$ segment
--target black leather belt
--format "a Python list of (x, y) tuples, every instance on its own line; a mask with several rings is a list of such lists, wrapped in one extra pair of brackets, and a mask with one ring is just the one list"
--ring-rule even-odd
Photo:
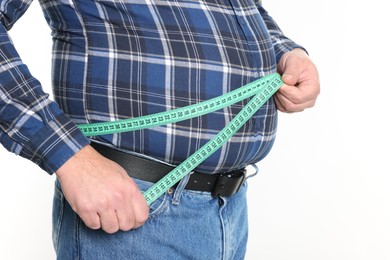
[[(150, 182), (155, 183), (161, 179), (172, 170), (174, 169), (174, 167), (158, 162), (120, 151), (104, 145), (93, 142), (91, 142), (92, 147), (105, 157), (119, 164), (126, 170), (130, 177)], [(192, 173), (185, 189), (199, 191), (211, 192), (212, 196), (230, 196), (238, 192), (246, 177), (246, 170), (244, 169), (234, 171), (220, 174), (205, 174), (196, 172)]]

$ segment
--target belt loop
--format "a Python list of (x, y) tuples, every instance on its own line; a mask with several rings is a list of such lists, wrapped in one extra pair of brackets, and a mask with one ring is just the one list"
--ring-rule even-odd
[(181, 180), (180, 181), (175, 190), (173, 195), (173, 199), (172, 204), (178, 206), (180, 204), (180, 200), (182, 193), (186, 186), (189, 180), (190, 176), (193, 172), (192, 172), (188, 174)]
[(245, 179), (246, 180), (255, 176), (259, 173), (259, 169), (257, 165), (255, 164), (251, 164), (248, 166), (250, 166), (255, 170), (254, 172), (249, 174), (247, 172)]

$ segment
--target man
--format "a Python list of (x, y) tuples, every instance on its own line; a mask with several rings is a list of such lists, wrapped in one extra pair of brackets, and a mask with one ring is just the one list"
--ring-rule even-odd
[[(198, 184), (212, 182), (234, 175), (244, 176), (244, 167), (258, 162), (265, 157), (271, 148), (276, 133), (276, 107), (282, 112), (297, 112), (314, 105), (319, 91), (319, 82), (316, 68), (303, 49), (285, 36), (259, 2), (245, 1), (212, 1), (60, 0), (40, 1), (46, 19), (53, 32), (53, 87), (56, 103), (50, 101), (37, 81), (22, 62), (8, 37), (7, 32), (28, 7), (31, 1), (13, 0), (1, 0), (0, 53), (0, 141), (8, 150), (33, 161), (50, 174), (55, 173), (58, 178), (53, 209), (53, 239), (58, 259), (240, 259), (244, 258), (247, 235), (246, 182), (235, 192), (214, 196), (215, 188)], [(194, 173), (187, 176), (149, 207), (142, 194), (165, 170), (180, 164), (222, 129), (246, 104), (247, 100), (208, 115), (178, 123), (132, 132), (99, 136), (89, 139), (82, 134), (75, 124), (110, 121), (147, 115), (200, 102), (223, 94), (276, 71), (280, 72), (285, 85), (234, 136), (230, 141), (196, 168)]]

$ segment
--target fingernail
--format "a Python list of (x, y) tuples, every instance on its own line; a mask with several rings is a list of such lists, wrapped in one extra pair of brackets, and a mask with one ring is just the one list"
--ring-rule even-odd
[(283, 79), (288, 80), (293, 80), (294, 79), (293, 76), (287, 74), (283, 74), (282, 77)]

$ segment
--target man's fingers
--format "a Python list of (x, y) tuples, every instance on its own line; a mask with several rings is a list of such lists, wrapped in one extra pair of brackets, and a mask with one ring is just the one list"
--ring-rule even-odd
[(146, 202), (134, 181), (128, 175), (124, 169), (117, 164), (99, 155), (92, 147), (88, 146), (81, 150), (74, 156), (57, 172), (62, 188), (65, 197), (74, 210), (84, 222), (86, 226), (92, 229), (97, 229), (101, 228), (108, 233), (113, 233), (119, 230), (127, 230), (138, 227), (145, 222), (148, 215), (149, 209)]
[(320, 91), (319, 84), (318, 82), (314, 82), (313, 80), (309, 79), (305, 79), (300, 81), (295, 85), (289, 85), (285, 84), (278, 90), (278, 94), (282, 95), (288, 99), (292, 102), (297, 104), (302, 103), (308, 102), (310, 100), (314, 99), (318, 96)]
[[(149, 209), (147, 206), (146, 202), (139, 205), (135, 204), (134, 206), (130, 201), (127, 201), (121, 209), (117, 210), (111, 209), (107, 209), (103, 211), (94, 210), (83, 211), (79, 213), (77, 212), (87, 227), (93, 229), (97, 229), (101, 228), (106, 232), (111, 234), (116, 232), (119, 230), (124, 231), (128, 231), (132, 229), (137, 228), (143, 225), (146, 221), (148, 217), (148, 213)], [(142, 193), (141, 195), (143, 200)]]
[(317, 93), (316, 91), (307, 91), (307, 88), (311, 88), (310, 84), (303, 84), (297, 87), (285, 85), (281, 87), (275, 95), (275, 101), (279, 110), (283, 112), (298, 112), (302, 111), (307, 108), (313, 107), (315, 105)]
[(135, 219), (134, 228), (137, 228), (144, 224), (147, 221), (149, 213), (149, 208), (144, 197), (141, 192), (136, 192), (138, 193), (134, 194), (133, 201), (137, 201), (137, 202), (134, 207), (134, 213)]
[(300, 104), (305, 103), (310, 100), (312, 99), (312, 93), (308, 92), (303, 89), (302, 90), (303, 86), (295, 87), (296, 86), (283, 85), (279, 90), (276, 95), (283, 97), (288, 100), (294, 104)]
[(108, 210), (110, 211), (99, 212), (99, 215), (101, 224), (101, 228), (106, 232), (111, 234), (117, 232), (119, 229), (119, 224), (117, 215), (115, 211), (113, 210)]
[(95, 212), (93, 213), (83, 213), (79, 214), (80, 217), (83, 221), (85, 225), (91, 229), (97, 229), (101, 228), (101, 223), (99, 215)]
[(135, 218), (133, 209), (127, 208), (126, 209), (118, 210), (116, 211), (116, 215), (118, 220), (119, 226), (119, 230), (124, 231), (128, 231), (134, 228), (135, 228)]
[(294, 86), (294, 85), (298, 84), (296, 83), (298, 82), (296, 77), (289, 74), (284, 73), (282, 76), (282, 80), (285, 84)]
[(298, 83), (300, 76), (302, 73), (302, 61), (300, 57), (291, 55), (292, 56), (287, 56), (279, 63), (278, 70), (281, 75), (282, 73), (282, 79), (285, 84), (289, 85), (294, 86)]
[(307, 108), (313, 107), (315, 104), (315, 102), (311, 100), (307, 102), (298, 104), (293, 103), (282, 95), (275, 95), (274, 98), (276, 105), (281, 112), (285, 112), (289, 113), (296, 112), (300, 112)]

